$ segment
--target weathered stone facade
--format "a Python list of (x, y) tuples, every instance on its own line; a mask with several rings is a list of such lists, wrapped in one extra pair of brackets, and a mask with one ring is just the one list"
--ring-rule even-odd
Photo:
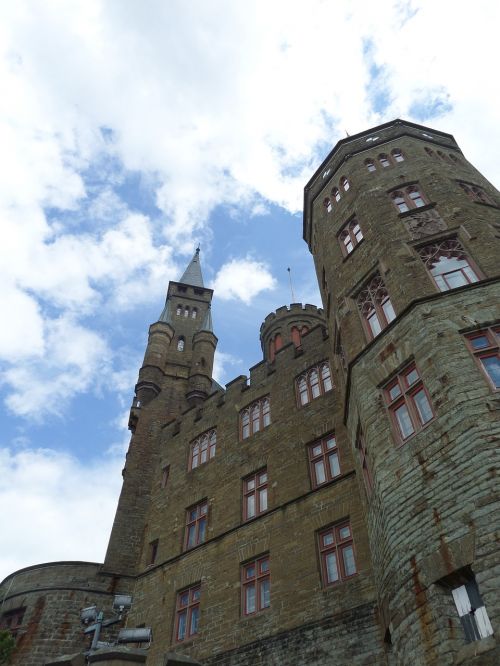
[[(270, 314), (260, 328), (264, 360), (222, 389), (211, 378), (216, 341), (210, 318), (211, 291), (200, 280), (198, 251), (180, 282), (170, 284), (165, 311), (152, 327), (130, 417), (132, 437), (124, 471), (124, 484), (104, 565), (61, 563), (14, 574), (1, 584), (5, 611), (24, 604), (27, 610), (14, 665), (40, 666), (65, 650), (83, 648), (77, 608), (95, 602), (107, 607), (114, 591), (133, 593), (134, 600), (126, 625), (152, 627), (154, 640), (146, 655), (146, 666), (159, 666), (187, 656), (207, 666), (367, 664), (394, 665), (498, 664), (500, 656), (496, 638), (500, 629), (500, 495), (498, 487), (500, 426), (500, 396), (466, 337), (500, 325), (500, 200), (498, 192), (468, 163), (450, 135), (398, 120), (340, 141), (305, 188), (304, 235), (314, 257), (325, 310), (294, 304)], [(494, 633), (468, 643), (451, 592), (466, 582), (477, 584)], [(428, 257), (431, 245), (468, 266), (467, 284), (441, 292)], [(246, 598), (248, 566), (264, 560), (271, 596), (253, 611)], [(336, 571), (325, 570), (325, 537), (348, 525), (354, 558), (348, 563), (339, 546)], [(179, 592), (197, 590), (198, 627), (179, 641)], [(266, 502), (248, 512), (248, 481), (265, 474)], [(316, 472), (312, 445), (319, 445), (330, 472)], [(335, 435), (336, 464), (324, 452)], [(60, 603), (69, 595), (73, 601), (62, 621)], [(398, 422), (399, 407), (407, 410), (406, 421)], [(415, 384), (404, 385), (410, 367)], [(391, 403), (389, 388), (400, 391)], [(333, 390), (325, 371), (331, 368)], [(327, 575), (340, 578), (328, 585)]]

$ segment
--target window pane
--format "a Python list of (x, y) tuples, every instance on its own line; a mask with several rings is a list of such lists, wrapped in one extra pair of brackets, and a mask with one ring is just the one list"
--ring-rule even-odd
[(391, 399), (392, 401), (396, 398), (401, 395), (401, 390), (399, 384), (396, 384), (390, 388), (388, 392)]
[(342, 554), (345, 572), (346, 576), (353, 575), (356, 571), (356, 567), (354, 557), (353, 546), (348, 546), (342, 549)]
[(180, 596), (179, 605), (182, 607), (187, 605), (189, 600), (189, 591), (186, 591)]
[(190, 548), (194, 546), (196, 542), (196, 526), (192, 525), (188, 528), (188, 532), (187, 547)]
[(449, 288), (456, 288), (468, 284), (469, 282), (464, 274), (459, 270), (443, 274), (443, 276)]
[(267, 488), (263, 488), (265, 489), (260, 490), (260, 507), (259, 507), (261, 512), (267, 510)]
[(259, 475), (259, 484), (262, 484), (266, 482), (267, 480), (267, 474), (268, 473), (264, 472)]
[(200, 520), (199, 526), (198, 543), (202, 543), (205, 541), (206, 525), (206, 519), (204, 518)]
[(270, 605), (270, 581), (268, 577), (267, 579), (260, 581), (260, 608), (268, 608)]
[(327, 554), (325, 558), (327, 581), (329, 583), (339, 580), (338, 568), (336, 555), (335, 551)]
[(406, 438), (412, 434), (413, 434), (414, 430), (409, 414), (407, 407), (404, 403), (394, 411), (398, 424), (399, 428), (403, 438)]
[(466, 275), (470, 283), (477, 282), (478, 278), (475, 273), (470, 266), (464, 266), (463, 271)]
[(337, 453), (333, 453), (329, 455), (330, 476), (333, 478), (339, 475), (340, 475), (340, 468)]
[(200, 607), (196, 606), (191, 610), (191, 616), (190, 629), (189, 633), (190, 635), (194, 635), (198, 633), (199, 615), (199, 608)]
[(267, 558), (260, 562), (260, 573), (263, 573), (269, 571), (269, 559)]
[(327, 439), (326, 443), (327, 449), (331, 449), (336, 447), (336, 441), (335, 437), (331, 437)]
[(256, 565), (252, 564), (248, 566), (247, 566), (245, 570), (245, 575), (247, 580), (248, 579), (254, 577), (256, 572), (255, 566)]
[(422, 389), (413, 395), (413, 399), (417, 408), (417, 409), (421, 423), (424, 424), (431, 420), (433, 418), (433, 414), (425, 391)]
[(350, 528), (349, 526), (345, 526), (339, 529), (339, 536), (341, 540), (344, 540), (350, 538), (351, 534)]
[(247, 506), (246, 512), (247, 516), (247, 518), (251, 518), (255, 516), (255, 496), (252, 494), (246, 498)]
[(183, 612), (178, 614), (178, 621), (177, 640), (180, 640), (178, 641), (184, 640), (186, 632), (186, 617), (187, 613), (188, 612), (184, 611)]
[(326, 478), (323, 459), (319, 461), (314, 464), (314, 469), (316, 484), (321, 484), (325, 482)]
[(194, 601), (199, 600), (201, 591), (199, 587), (198, 588), (191, 590), (191, 597), (192, 601)]
[(481, 357), (480, 359), (485, 369), (493, 383), (496, 388), (500, 388), (500, 358), (496, 356)]
[(485, 335), (481, 335), (469, 339), (471, 346), (475, 349), (482, 349), (490, 346), (490, 342), (487, 336)]
[(315, 457), (322, 454), (322, 447), (321, 445), (317, 445), (312, 448), (312, 453), (313, 457)]
[(392, 305), (390, 299), (388, 299), (383, 303), (382, 304), (382, 308), (384, 312), (386, 319), (389, 323), (395, 319), (396, 315)]
[(254, 613), (256, 609), (255, 600), (255, 585), (251, 584), (246, 586), (245, 591), (245, 613), (249, 614)]
[(406, 379), (408, 386), (410, 386), (419, 379), (419, 375), (417, 370), (415, 368), (410, 371), (410, 372), (406, 374)]
[(333, 533), (334, 532), (330, 531), (322, 535), (322, 541), (323, 547), (330, 545), (334, 543), (334, 538)]
[(367, 320), (369, 324), (373, 337), (375, 337), (380, 333), (382, 329), (378, 318), (375, 312), (373, 310), (373, 313), (367, 317)]
[(246, 482), (247, 488), (247, 490), (253, 490), (255, 487), (255, 479), (253, 478)]

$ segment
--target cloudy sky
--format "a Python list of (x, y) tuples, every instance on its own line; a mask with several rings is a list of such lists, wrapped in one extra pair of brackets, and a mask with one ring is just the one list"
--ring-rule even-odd
[(205, 282), (216, 289), (213, 315), (219, 342), (217, 377), (225, 383), (259, 360), (258, 327), (267, 313), (291, 300), (287, 269), (291, 265), (296, 300), (319, 303), (312, 262), (301, 236), (301, 204), (304, 184), (338, 139), (399, 116), (453, 133), (467, 156), (497, 186), (500, 182), (499, 83), (495, 73), (500, 5), (493, 0), (477, 0), (471, 7), (448, 0), (252, 0), (244, 3), (237, 0), (19, 0), (0, 4), (0, 281), (3, 289), (0, 334), (0, 507), (0, 580), (13, 570), (41, 561), (76, 559), (102, 561), (120, 487), (123, 456), (128, 443), (127, 413), (145, 346), (148, 325), (161, 313), (168, 280), (178, 278), (199, 242)]

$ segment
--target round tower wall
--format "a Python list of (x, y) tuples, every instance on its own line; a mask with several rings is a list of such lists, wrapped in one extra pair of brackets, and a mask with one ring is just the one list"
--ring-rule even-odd
[(310, 304), (303, 305), (299, 303), (295, 303), (288, 306), (283, 306), (267, 316), (260, 328), (260, 340), (265, 360), (272, 362), (277, 351), (286, 345), (292, 343), (300, 347), (302, 337), (311, 329), (319, 324), (325, 326), (325, 321), (322, 309)]

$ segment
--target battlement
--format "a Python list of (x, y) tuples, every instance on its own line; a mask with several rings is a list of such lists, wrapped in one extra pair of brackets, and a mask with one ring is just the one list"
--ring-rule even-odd
[(309, 313), (323, 317), (323, 310), (315, 305), (298, 303), (293, 303), (288, 306), (282, 306), (276, 309), (276, 311), (268, 314), (265, 318), (264, 322), (261, 324), (260, 331), (261, 337), (264, 329), (279, 318), (282, 318), (288, 316), (293, 316), (294, 314), (301, 315), (305, 313)]

